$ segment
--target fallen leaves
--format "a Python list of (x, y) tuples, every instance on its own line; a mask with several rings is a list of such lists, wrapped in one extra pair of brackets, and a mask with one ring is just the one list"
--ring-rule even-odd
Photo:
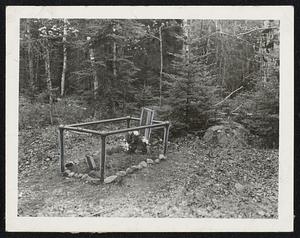
[[(46, 129), (26, 131), (20, 132), (19, 176), (19, 211), (21, 215), (66, 216), (88, 216), (96, 212), (98, 216), (106, 216), (171, 217), (211, 217), (229, 218), (233, 217), (250, 218), (275, 218), (279, 215), (277, 210), (278, 196), (278, 150), (258, 150), (254, 148), (224, 148), (218, 147), (212, 148), (204, 143), (198, 138), (191, 138), (171, 143), (168, 159), (162, 163), (156, 159), (150, 158), (140, 155), (131, 155), (126, 158), (122, 155), (114, 154), (108, 161), (109, 171), (115, 173), (121, 170), (125, 173), (128, 163), (137, 164), (144, 161), (140, 166), (148, 166), (146, 162), (159, 164), (150, 167), (142, 173), (134, 173), (130, 175), (122, 187), (118, 184), (107, 186), (94, 186), (82, 183), (82, 177), (78, 180), (60, 176), (58, 172), (58, 157), (57, 132), (55, 127), (50, 127)], [(67, 158), (71, 158), (75, 167), (81, 165), (74, 156), (82, 157), (84, 165), (85, 153), (98, 158), (98, 154), (92, 153), (100, 142), (94, 137), (82, 137), (68, 133), (66, 137), (66, 152)], [(108, 178), (112, 174), (107, 174)], [(34, 185), (39, 183), (39, 187)], [(110, 143), (114, 143), (113, 139)]]

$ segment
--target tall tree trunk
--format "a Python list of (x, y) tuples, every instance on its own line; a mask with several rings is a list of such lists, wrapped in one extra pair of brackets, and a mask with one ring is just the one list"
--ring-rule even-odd
[(99, 84), (98, 80), (96, 67), (95, 62), (95, 52), (93, 48), (91, 48), (90, 51), (90, 58), (93, 70), (93, 84), (94, 98), (97, 99), (98, 93)]
[(222, 61), (221, 76), (222, 81), (221, 85), (226, 87), (226, 81), (227, 71), (226, 73), (227, 67), (227, 56), (226, 52), (225, 45), (222, 32), (222, 26), (221, 21), (218, 25), (220, 34), (221, 46), (221, 51), (223, 62)]
[(36, 56), (35, 61), (35, 74), (34, 78), (35, 84), (37, 90), (40, 90), (40, 84), (39, 69), (39, 56)]
[[(97, 100), (98, 94), (99, 83), (98, 79), (96, 66), (95, 61), (95, 51), (93, 47), (94, 46), (90, 46), (89, 53), (89, 55), (91, 63), (93, 74), (93, 90), (94, 100)], [(89, 40), (90, 40), (90, 37), (86, 38)]]
[(28, 56), (28, 60), (29, 74), (29, 81), (28, 81), (30, 92), (31, 93), (33, 94), (34, 92), (34, 77), (33, 60), (32, 48), (31, 35), (31, 30), (30, 21), (31, 20), (27, 19), (26, 30), (28, 42), (27, 52)]
[(191, 78), (190, 71), (190, 30), (190, 20), (183, 19), (183, 33), (185, 38), (183, 42), (183, 47), (184, 61), (186, 62), (187, 76), (188, 84), (187, 82), (186, 95), (185, 116), (185, 122), (187, 126), (186, 130), (187, 128), (188, 130), (189, 114), (189, 108), (190, 98), (189, 98), (191, 93), (190, 92), (190, 82)]
[(159, 89), (160, 107), (162, 106), (162, 82), (163, 66), (163, 56), (162, 35), (162, 26), (163, 26), (162, 24), (159, 28), (159, 33), (160, 49), (160, 74)]
[[(89, 53), (89, 55), (91, 63), (93, 74), (93, 96), (94, 98), (93, 117), (96, 118), (96, 111), (97, 113), (96, 106), (98, 98), (99, 81), (98, 78), (96, 65), (95, 60), (95, 51), (93, 47), (94, 46), (90, 46)], [(90, 39), (89, 37), (88, 40)]]
[(184, 38), (183, 41), (183, 49), (182, 47), (183, 53), (185, 56), (186, 58), (187, 53), (188, 44), (187, 46), (188, 29), (188, 21), (189, 20), (185, 19), (183, 21), (183, 26), (182, 26)]
[(53, 93), (52, 86), (51, 76), (50, 63), (50, 51), (48, 47), (49, 46), (46, 46), (45, 63), (45, 71), (46, 75), (47, 89), (49, 97), (50, 111), (50, 121), (52, 125), (53, 123), (53, 96), (52, 91)]
[(126, 87), (124, 84), (123, 91), (123, 101), (122, 112), (124, 113), (125, 112), (126, 104)]
[(113, 41), (113, 75), (114, 81), (117, 77), (117, 70), (116, 66), (117, 56), (117, 46), (115, 41)]
[[(113, 58), (112, 67), (113, 71), (112, 88), (114, 89), (115, 85), (116, 85), (117, 73), (116, 60), (117, 62), (117, 45), (114, 39), (113, 41)], [(112, 112), (114, 115), (116, 111), (116, 107), (115, 103), (116, 104), (114, 99), (114, 95), (111, 95), (112, 99)], [(113, 90), (111, 90), (113, 91), (115, 90)]]
[(64, 19), (63, 32), (63, 40), (62, 38), (63, 44), (63, 64), (61, 80), (61, 96), (64, 96), (65, 86), (66, 66), (67, 68), (67, 48), (66, 44), (67, 28), (67, 21), (68, 20)]

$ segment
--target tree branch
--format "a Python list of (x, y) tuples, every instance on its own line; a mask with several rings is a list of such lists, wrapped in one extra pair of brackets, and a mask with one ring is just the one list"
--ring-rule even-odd
[(274, 26), (274, 27), (260, 28), (258, 28), (252, 29), (246, 32), (237, 34), (237, 36), (243, 35), (251, 33), (255, 31), (261, 30), (272, 29), (278, 29), (278, 27)]
[(230, 112), (233, 113), (239, 109), (243, 104), (243, 103), (240, 105), (232, 111)]
[(160, 38), (157, 37), (151, 34), (147, 33), (145, 34), (149, 37), (151, 37), (160, 41)]
[(243, 88), (243, 86), (240, 87), (232, 92), (221, 101), (214, 105), (212, 106), (214, 107), (221, 104), (226, 100), (232, 95)]
[(250, 45), (256, 45), (246, 40), (239, 37), (237, 36), (239, 35), (232, 35), (228, 33), (222, 32), (221, 31), (219, 32), (218, 33), (229, 36), (233, 38), (235, 38), (245, 42), (249, 44)]

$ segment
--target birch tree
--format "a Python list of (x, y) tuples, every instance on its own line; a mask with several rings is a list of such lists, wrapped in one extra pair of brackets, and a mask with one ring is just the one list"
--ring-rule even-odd
[(67, 19), (63, 19), (63, 36), (62, 40), (63, 48), (63, 64), (61, 80), (61, 96), (64, 96), (65, 86), (66, 71), (67, 65), (67, 48), (66, 43), (67, 39)]
[(95, 50), (91, 40), (91, 36), (90, 38), (88, 35), (87, 40), (89, 43), (89, 56), (92, 68), (93, 76), (93, 90), (94, 100), (97, 100), (99, 86), (99, 82), (98, 78), (96, 65), (95, 60)]

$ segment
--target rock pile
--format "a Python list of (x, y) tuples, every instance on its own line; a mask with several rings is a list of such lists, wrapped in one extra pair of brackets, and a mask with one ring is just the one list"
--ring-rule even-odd
[[(166, 160), (166, 156), (162, 154), (160, 154), (158, 158), (153, 161), (152, 159), (148, 159), (145, 161), (141, 161), (138, 165), (134, 165), (130, 167), (129, 167), (125, 170), (119, 171), (114, 175), (109, 176), (104, 179), (104, 183), (107, 184), (119, 181), (121, 181), (123, 177), (129, 174), (131, 174), (138, 170), (160, 163), (161, 162), (159, 161)], [(101, 183), (100, 178), (100, 172), (98, 171), (92, 170), (87, 174), (77, 173), (70, 170), (71, 169), (66, 169), (64, 173), (65, 176), (71, 177), (78, 178), (87, 182), (88, 183), (99, 185)]]

